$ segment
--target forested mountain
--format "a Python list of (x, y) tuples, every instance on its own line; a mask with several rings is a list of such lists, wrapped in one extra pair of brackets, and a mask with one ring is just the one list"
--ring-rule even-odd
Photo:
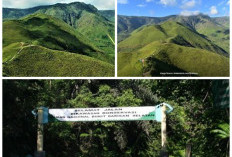
[[(222, 108), (213, 102), (215, 97), (213, 93), (214, 81), (204, 80), (3, 80), (3, 157), (11, 157), (33, 155), (36, 148), (37, 126), (37, 119), (32, 115), (31, 111), (38, 107), (42, 106), (50, 108), (77, 108), (100, 107), (153, 106), (165, 102), (174, 107), (174, 111), (167, 115), (167, 126), (168, 152), (170, 157), (184, 157), (186, 146), (191, 147), (192, 156), (197, 156), (201, 157), (206, 156), (228, 157), (229, 145), (229, 108)], [(78, 156), (87, 157), (91, 156), (98, 157), (120, 157), (124, 156), (135, 157), (155, 157), (159, 156), (161, 148), (161, 127), (160, 123), (153, 121), (126, 121), (123, 122), (50, 122), (44, 126), (44, 148), (47, 157), (63, 157)], [(218, 133), (218, 129), (225, 133), (222, 139)]]
[(176, 15), (164, 17), (136, 17), (118, 16), (118, 36), (119, 40), (118, 47), (118, 72), (119, 76), (158, 76), (163, 75), (160, 73), (170, 73), (171, 77), (175, 73), (195, 73), (195, 76), (229, 76), (229, 29), (227, 25), (229, 20), (227, 17), (217, 18), (212, 18), (206, 15), (201, 14), (196, 16), (178, 16)]
[[(46, 6), (42, 6), (26, 9), (17, 9), (3, 8), (3, 19), (4, 17), (3, 28), (4, 32), (3, 37), (4, 53), (3, 51), (4, 67), (4, 74), (7, 76), (24, 76), (41, 76), (41, 74), (47, 74), (42, 76), (101, 76), (113, 76), (114, 52), (114, 22), (110, 20), (110, 15), (106, 17), (102, 15), (106, 12), (97, 10), (94, 6), (78, 2), (67, 4), (58, 4)], [(39, 46), (53, 50), (59, 50), (68, 55), (72, 55), (73, 61), (69, 60), (65, 62), (70, 62), (69, 65), (60, 63), (55, 60), (51, 59), (50, 65), (42, 64), (49, 61), (49, 59), (42, 60), (36, 65), (24, 63), (26, 61), (20, 59), (16, 60), (20, 55), (17, 50), (23, 49), (23, 46), (17, 46), (17, 43), (23, 43), (24, 45)], [(34, 69), (45, 69), (38, 65), (43, 65), (47, 66), (47, 69), (55, 67), (59, 65), (62, 66), (64, 71), (60, 73), (55, 73), (47, 71), (39, 74), (37, 70), (31, 70)], [(82, 59), (78, 61), (79, 56), (71, 54), (70, 53), (79, 54), (90, 57), (87, 59)], [(89, 69), (93, 63), (96, 63), (97, 67), (102, 67), (98, 69)], [(11, 71), (11, 69), (23, 69), (17, 73)], [(79, 69), (69, 68), (73, 70), (66, 69), (73, 66), (79, 67)], [(80, 68), (90, 70), (81, 73)], [(28, 58), (32, 57), (32, 53), (27, 53)], [(60, 55), (57, 53), (53, 53), (55, 56)], [(84, 66), (82, 62), (86, 62), (86, 66)], [(42, 53), (39, 58), (43, 58)], [(28, 65), (32, 65), (27, 70)], [(90, 72), (92, 71), (96, 71), (95, 73)], [(97, 71), (101, 73), (98, 74)]]
[(101, 14), (101, 15), (110, 19), (113, 19), (115, 14), (115, 11), (113, 10), (100, 10), (96, 9), (93, 5), (88, 4), (88, 5), (82, 2), (74, 2), (72, 3), (66, 4), (62, 3), (54, 4), (56, 5), (39, 6), (31, 8), (24, 9), (8, 8), (3, 8), (3, 19), (7, 20), (8, 19), (17, 19), (36, 12), (46, 12), (55, 15), (54, 12), (55, 11), (57, 12), (58, 10), (56, 9), (60, 9), (62, 8), (66, 10), (66, 12), (60, 10), (64, 16), (68, 17), (68, 14), (70, 14), (69, 17), (70, 17), (75, 13), (80, 13), (80, 11), (84, 11), (83, 10), (91, 12), (97, 12)]

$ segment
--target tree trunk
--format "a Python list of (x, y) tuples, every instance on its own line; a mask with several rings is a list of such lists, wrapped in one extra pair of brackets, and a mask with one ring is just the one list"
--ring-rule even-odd
[(192, 151), (191, 153), (192, 145), (191, 144), (187, 144), (186, 147), (186, 151), (185, 155), (186, 153), (185, 157), (192, 157)]
[(162, 147), (160, 155), (162, 157), (167, 157), (169, 156), (167, 150), (167, 133), (166, 118), (166, 107), (164, 104), (162, 107), (162, 114), (161, 129), (161, 138), (162, 142), (161, 140)]

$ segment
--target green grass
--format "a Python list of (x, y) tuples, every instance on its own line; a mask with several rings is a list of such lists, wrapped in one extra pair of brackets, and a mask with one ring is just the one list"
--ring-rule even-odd
[(207, 26), (203, 25), (198, 25), (197, 30), (198, 32), (207, 36), (207, 38), (216, 44), (221, 47), (229, 53), (229, 28), (227, 28), (220, 26), (216, 26), (212, 24), (208, 24)]
[(152, 25), (140, 27), (140, 28), (132, 32), (130, 36), (118, 44), (118, 51), (121, 52), (131, 52), (143, 47), (155, 41), (157, 41), (165, 43), (175, 43), (181, 45), (188, 43), (188, 45), (192, 47), (204, 49), (218, 53), (225, 55), (229, 55), (225, 51), (210, 41), (204, 38), (199, 34), (182, 25), (182, 24), (171, 21), (167, 21), (159, 25)]
[(3, 48), (3, 63), (9, 61), (15, 56), (17, 55), (17, 54), (21, 49), (21, 43), (17, 42), (18, 43), (13, 43)]
[[(110, 64), (114, 64), (114, 56), (114, 52), (108, 51), (104, 51), (97, 47), (93, 42), (70, 26), (64, 22), (56, 18), (43, 14), (34, 14), (23, 18), (19, 20), (5, 21), (3, 24), (3, 45), (4, 47), (10, 44), (17, 42), (22, 42), (30, 43), (34, 45), (40, 45), (51, 49), (70, 52), (75, 53), (86, 55), (91, 57), (95, 57), (100, 60), (110, 63)], [(99, 43), (105, 42), (100, 39), (99, 38)]]
[[(196, 73), (200, 76), (229, 76), (229, 58), (209, 51), (200, 49), (181, 46), (175, 44), (169, 43), (160, 43), (156, 41), (134, 52), (124, 52), (118, 54), (118, 76), (141, 76), (145, 75), (150, 76), (161, 76), (157, 74), (159, 74), (162, 72), (189, 72)], [(145, 59), (145, 66), (143, 69), (140, 59)]]
[[(162, 22), (167, 21), (165, 22), (172, 21), (179, 22), (192, 30), (199, 33), (206, 39), (211, 40), (211, 41), (216, 47), (214, 46), (208, 49), (208, 50), (212, 51), (214, 48), (218, 49), (217, 52), (221, 48), (228, 53), (229, 53), (229, 17), (221, 17), (213, 18), (206, 15), (200, 14), (196, 16), (177, 16), (177, 15), (162, 17), (142, 17), (136, 16), (132, 17), (128, 16), (118, 16), (118, 42), (120, 42), (125, 39), (129, 37), (131, 32), (140, 27), (153, 24), (162, 24)], [(174, 28), (172, 24), (171, 25), (166, 27), (175, 32), (176, 32), (175, 27)], [(204, 42), (203, 45), (198, 45), (201, 46), (205, 46)], [(207, 47), (201, 47), (204, 49)], [(187, 37), (187, 33), (185, 36)]]
[(89, 38), (93, 43), (95, 45), (100, 49), (109, 53), (114, 53), (114, 47), (115, 47), (113, 43), (110, 39), (110, 36), (114, 41), (115, 37), (115, 31), (114, 24), (113, 22), (105, 21), (102, 17), (90, 12), (83, 11), (81, 14), (79, 19), (74, 24), (76, 29), (84, 35), (89, 37)]
[[(154, 25), (144, 26), (132, 32), (129, 37), (118, 44), (118, 76), (160, 76), (166, 72), (170, 73), (177, 72), (185, 74), (183, 73), (196, 73), (197, 76), (229, 76), (229, 62), (228, 53), (210, 41), (206, 39), (201, 35), (186, 27), (179, 23), (171, 21), (167, 21), (159, 25)], [(145, 65), (140, 61), (143, 59), (145, 60)]]
[[(60, 51), (48, 49), (41, 46), (32, 46), (28, 47), (25, 47), (14, 59), (3, 64), (3, 72), (5, 76), (28, 76), (57, 77), (57, 76), (62, 77), (89, 77), (104, 76), (102, 77), (114, 76), (114, 66), (110, 64), (106, 63), (90, 57), (82, 55)], [(16, 46), (20, 46), (17, 43)], [(11, 56), (15, 54), (13, 52)]]
[(118, 51), (121, 52), (130, 52), (143, 47), (144, 46), (154, 41), (165, 41), (165, 40), (167, 37), (167, 35), (161, 31), (154, 25), (150, 26), (145, 26), (138, 29), (131, 33), (131, 37), (130, 35), (129, 37), (118, 44)]
[[(5, 20), (14, 19), (18, 19), (27, 15), (32, 14), (45, 14), (56, 18), (65, 23), (74, 29), (75, 29), (75, 32), (78, 32), (84, 36), (81, 38), (88, 38), (88, 42), (83, 43), (91, 43), (96, 48), (105, 53), (110, 54), (114, 54), (115, 47), (109, 36), (114, 40), (115, 33), (114, 14), (115, 10), (105, 10), (101, 11), (96, 9), (93, 5), (89, 5), (81, 2), (75, 2), (67, 4), (58, 4), (47, 6), (41, 6), (33, 8), (23, 9), (13, 9), (3, 8), (3, 17)], [(39, 22), (39, 20), (34, 20), (33, 23), (37, 25)], [(114, 56), (108, 55), (110, 58), (110, 60), (114, 60)], [(53, 38), (48, 40), (54, 40)], [(53, 43), (49, 43), (50, 45)], [(82, 51), (77, 50), (80, 52)]]
[(99, 10), (99, 13), (110, 21), (114, 23), (115, 21), (115, 10)]
[[(15, 20), (5, 21), (3, 24), (3, 51), (4, 75), (11, 76), (65, 76), (66, 73), (69, 76), (113, 76), (114, 55), (110, 52), (106, 52), (100, 49), (96, 46), (90, 40), (70, 26), (64, 22), (56, 18), (43, 14), (34, 14), (23, 18), (19, 20)], [(24, 54), (28, 47), (33, 48), (37, 46), (41, 46), (45, 49), (35, 49), (35, 51), (39, 53), (35, 57), (42, 59), (40, 60), (33, 59), (34, 64), (30, 63), (30, 61), (21, 58), (21, 53)], [(57, 58), (61, 58), (62, 55), (64, 58), (58, 61), (52, 60), (52, 62), (46, 62), (47, 57), (46, 59), (42, 53), (37, 51), (46, 49), (51, 51), (49, 53), (53, 52), (62, 51)], [(60, 70), (54, 70), (55, 63), (60, 64), (63, 59), (64, 64)], [(47, 73), (44, 71), (39, 71), (38, 68), (42, 66), (41, 63), (45, 65)], [(25, 58), (29, 59), (28, 55), (33, 53), (30, 50), (30, 54), (26, 53)], [(30, 70), (24, 66), (27, 64)], [(15, 62), (15, 60), (19, 60), (20, 58), (20, 62)], [(50, 65), (52, 70), (48, 70)], [(73, 67), (78, 66), (76, 69), (72, 68)], [(43, 57), (46, 61), (42, 61)], [(73, 74), (70, 70), (69, 69), (73, 70)], [(14, 67), (17, 71), (13, 70)], [(70, 67), (68, 70), (68, 64)], [(32, 70), (34, 66), (35, 70)], [(31, 74), (28, 72), (31, 71)], [(35, 56), (35, 54), (31, 55)]]
[(91, 51), (101, 51), (93, 46), (90, 41), (81, 34), (75, 31), (75, 29), (70, 26), (62, 21), (47, 15), (43, 14), (34, 14), (26, 17), (20, 20), (7, 21), (3, 23), (3, 46), (9, 45), (9, 44), (17, 42), (30, 42), (34, 44), (41, 45), (52, 49), (69, 51), (75, 53), (80, 53), (84, 54)]

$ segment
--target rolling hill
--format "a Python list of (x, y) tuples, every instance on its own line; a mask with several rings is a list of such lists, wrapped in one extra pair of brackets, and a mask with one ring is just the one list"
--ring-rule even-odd
[(93, 43), (99, 48), (110, 53), (114, 53), (114, 45), (112, 39), (114, 40), (114, 21), (112, 22), (112, 11), (108, 11), (111, 15), (107, 15), (105, 11), (101, 11), (96, 8), (92, 5), (81, 2), (74, 2), (69, 4), (61, 3), (45, 6), (40, 6), (32, 8), (25, 9), (21, 9), (3, 8), (3, 19), (7, 20), (8, 19), (18, 19), (28, 15), (36, 13), (40, 13), (52, 16), (57, 18), (65, 22), (76, 29), (79, 32), (88, 37), (89, 40)]
[[(3, 72), (5, 76), (83, 76), (114, 76), (114, 47), (110, 38), (110, 34), (105, 32), (108, 31), (101, 22), (114, 29), (113, 23), (103, 16), (99, 14), (99, 11), (93, 6), (82, 3), (75, 3), (73, 4), (58, 4), (51, 6), (44, 6), (28, 9), (28, 15), (18, 19), (10, 19), (9, 17), (20, 12), (20, 9), (13, 13), (9, 13), (8, 19), (5, 19), (3, 23)], [(68, 12), (72, 10), (76, 13), (78, 6), (82, 16), (80, 18), (78, 23), (92, 31), (96, 28), (100, 28), (95, 33), (90, 35), (89, 32), (84, 32), (82, 27), (77, 26), (76, 28), (63, 19), (48, 14), (53, 12), (54, 14), (58, 15), (58, 13), (51, 10), (58, 7), (57, 11), (61, 10), (68, 15)], [(51, 61), (43, 56), (52, 56), (53, 56)], [(28, 47), (33, 48), (37, 55), (31, 51)], [(94, 19), (93, 24), (88, 21), (92, 21), (95, 17), (99, 17), (98, 19)], [(60, 7), (70, 8), (69, 10), (61, 9)], [(33, 61), (25, 60), (31, 57), (35, 60), (31, 60)], [(57, 71), (58, 65), (62, 67)], [(101, 35), (105, 35), (103, 40)], [(37, 60), (32, 56), (36, 56)], [(94, 20), (99, 20), (98, 23)], [(20, 14), (27, 15), (22, 13)]]
[(208, 16), (203, 14), (199, 14), (199, 15), (190, 16), (186, 16), (174, 15), (163, 17), (149, 17), (129, 16), (125, 16), (119, 15), (118, 18), (118, 42), (119, 42), (130, 36), (130, 33), (142, 26), (154, 24), (161, 24), (162, 22), (169, 21), (173, 21), (178, 22), (204, 36), (209, 40), (210, 40), (220, 47), (224, 49), (225, 51), (229, 53), (229, 17), (222, 17), (212, 18)]
[(211, 42), (211, 41), (204, 38), (201, 35), (185, 26), (180, 23), (175, 22), (171, 21), (167, 21), (165, 22), (164, 22), (160, 25), (148, 25), (140, 28), (131, 33), (131, 36), (126, 39), (118, 44), (118, 46), (119, 52), (132, 51), (137, 50), (135, 49), (141, 48), (150, 43), (154, 41), (167, 42), (171, 42), (176, 44), (185, 46), (190, 47), (194, 47), (204, 49), (211, 51), (220, 53), (224, 55), (228, 55), (226, 51)]
[(65, 50), (73, 52), (77, 51), (85, 54), (91, 51), (101, 51), (97, 49), (97, 48), (90, 44), (89, 40), (81, 34), (77, 32), (71, 27), (65, 23), (51, 16), (43, 14), (33, 14), (19, 20), (15, 20), (5, 21), (3, 24), (4, 33), (3, 31), (3, 46), (6, 46), (12, 43), (24, 41), (22, 42), (30, 42), (34, 44), (41, 45), (53, 49), (61, 50)]
[(41, 46), (33, 45), (22, 43), (13, 43), (4, 48), (3, 51), (4, 60), (3, 67), (4, 68), (3, 75), (6, 76), (11, 76), (20, 77), (24, 76), (35, 77), (43, 76), (50, 77), (54, 77), (58, 76), (63, 77), (76, 77), (107, 76), (114, 76), (114, 66), (108, 63), (87, 56), (74, 53), (68, 53), (64, 51), (52, 50)]
[(179, 22), (169, 20), (160, 24), (143, 26), (133, 31), (125, 40), (121, 41), (118, 45), (118, 76), (162, 76), (166, 75), (185, 76), (229, 76), (229, 55), (227, 51), (215, 44), (204, 36), (193, 29)]
[(225, 51), (229, 52), (229, 17), (224, 17), (212, 18), (206, 15), (201, 15), (203, 14), (196, 16), (188, 16), (190, 17), (182, 16), (176, 17), (174, 20), (179, 22), (187, 26), (188, 26), (199, 33), (205, 36), (205, 37), (224, 49)]
[(118, 42), (119, 42), (123, 40), (129, 36), (131, 32), (132, 32), (136, 29), (142, 26), (152, 24), (158, 24), (162, 22), (166, 21), (171, 17), (164, 17), (158, 18), (160, 17), (155, 17), (133, 16), (126, 16), (118, 15), (118, 28), (117, 26), (118, 34)]

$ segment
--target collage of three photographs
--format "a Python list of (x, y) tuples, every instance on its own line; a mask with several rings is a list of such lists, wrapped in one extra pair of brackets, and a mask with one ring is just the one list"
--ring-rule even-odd
[(2, 0), (2, 142), (2, 157), (9, 157), (230, 157), (230, 151), (230, 0), (76, 0), (13, 0)]

